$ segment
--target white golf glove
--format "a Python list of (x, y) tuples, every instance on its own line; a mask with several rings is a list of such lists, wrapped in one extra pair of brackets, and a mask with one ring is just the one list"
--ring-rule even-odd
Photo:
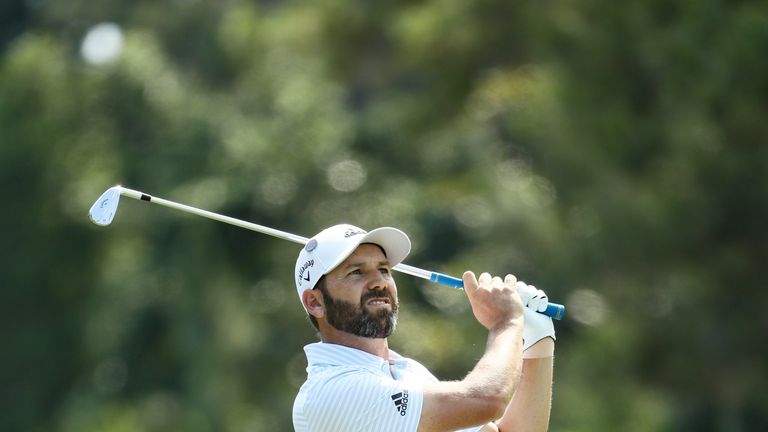
[(544, 312), (548, 304), (548, 298), (545, 292), (518, 280), (516, 287), (524, 306), (524, 314), (525, 322), (523, 332), (523, 349), (524, 353), (523, 357), (526, 358), (525, 351), (527, 350), (537, 342), (547, 337), (555, 338), (555, 332), (552, 318), (538, 312)]

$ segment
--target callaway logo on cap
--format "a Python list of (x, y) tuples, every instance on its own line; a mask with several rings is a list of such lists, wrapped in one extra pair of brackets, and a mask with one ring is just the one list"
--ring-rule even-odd
[(295, 281), (299, 298), (305, 290), (313, 289), (320, 278), (331, 271), (345, 260), (361, 243), (371, 243), (380, 246), (384, 251), (391, 265), (394, 266), (403, 261), (410, 251), (411, 244), (409, 239), (405, 233), (395, 228), (387, 227), (378, 228), (368, 232), (358, 227), (347, 224), (340, 224), (325, 229), (310, 239), (300, 252), (295, 267)]

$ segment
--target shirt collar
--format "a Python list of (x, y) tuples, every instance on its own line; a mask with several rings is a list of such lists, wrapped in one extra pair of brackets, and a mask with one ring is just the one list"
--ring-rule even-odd
[[(358, 349), (336, 344), (317, 342), (305, 346), (304, 348), (308, 361), (308, 367), (349, 366), (361, 367), (375, 371), (386, 372), (389, 370), (389, 362), (380, 357)], [(399, 365), (403, 364), (405, 359), (393, 350), (389, 350), (390, 361), (394, 364)]]

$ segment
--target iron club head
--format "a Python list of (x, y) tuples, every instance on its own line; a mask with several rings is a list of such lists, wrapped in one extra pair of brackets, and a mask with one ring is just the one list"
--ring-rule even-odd
[(119, 186), (114, 186), (104, 192), (92, 206), (89, 211), (89, 215), (92, 222), (98, 225), (103, 226), (109, 225), (112, 221), (115, 215), (118, 206), (122, 188)]

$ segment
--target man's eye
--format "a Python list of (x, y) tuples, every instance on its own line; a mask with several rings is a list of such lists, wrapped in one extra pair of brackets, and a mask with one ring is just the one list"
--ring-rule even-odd
[(353, 275), (357, 275), (361, 274), (361, 270), (360, 269), (357, 269), (353, 270), (348, 274)]
[(390, 269), (385, 267), (381, 268), (380, 267), (380, 272), (383, 274), (388, 274), (390, 273)]

